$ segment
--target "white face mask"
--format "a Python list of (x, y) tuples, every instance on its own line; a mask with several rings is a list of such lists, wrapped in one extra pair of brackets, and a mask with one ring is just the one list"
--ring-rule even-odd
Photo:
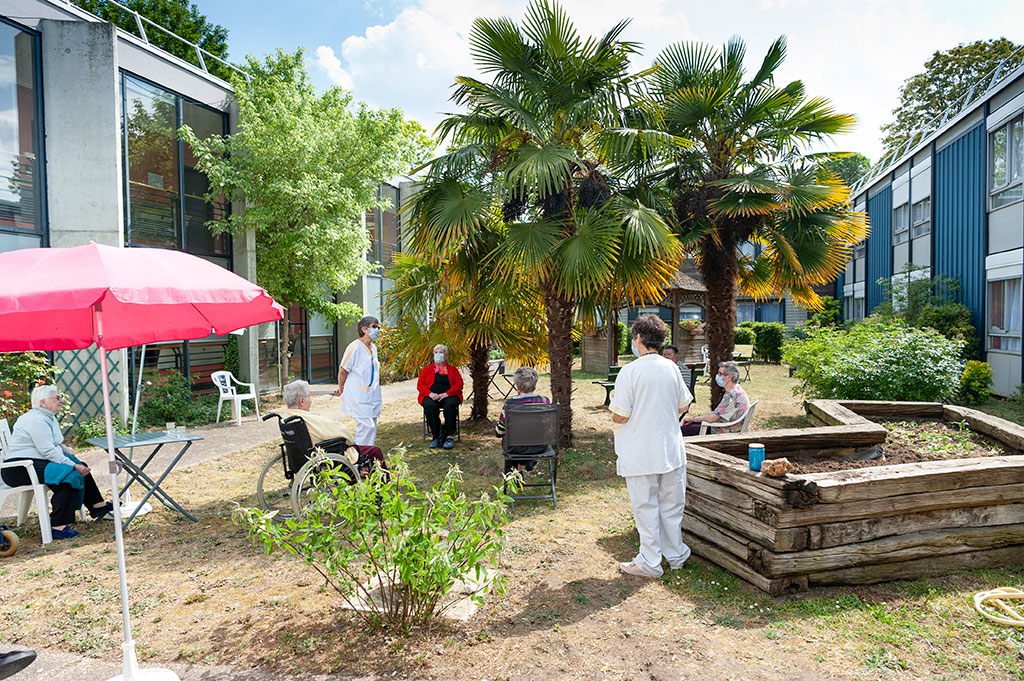
[(434, 359), (435, 363), (440, 364), (444, 362), (445, 356), (443, 353), (437, 352), (438, 353), (434, 353)]
[(379, 335), (379, 328), (375, 327), (371, 327), (366, 330), (366, 334), (368, 335), (371, 340), (376, 340)]

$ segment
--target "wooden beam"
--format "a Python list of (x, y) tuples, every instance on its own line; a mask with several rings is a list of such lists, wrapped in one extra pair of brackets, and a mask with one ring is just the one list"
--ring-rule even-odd
[(833, 400), (809, 400), (804, 402), (805, 412), (830, 426), (857, 425), (862, 425), (870, 422), (864, 417), (855, 413), (838, 402)]
[(891, 418), (919, 417), (941, 419), (943, 412), (943, 404), (935, 402), (917, 402), (850, 400), (840, 400), (839, 404), (862, 416), (867, 416)]
[(999, 548), (951, 554), (892, 563), (885, 563), (852, 567), (807, 574), (808, 581), (813, 584), (864, 584), (899, 579), (912, 579), (924, 576), (935, 576), (973, 569), (987, 568), (1011, 565), (1024, 562), (1024, 546), (1014, 546), (1003, 548)]
[(767, 458), (785, 456), (787, 451), (837, 447), (856, 447), (877, 444), (886, 441), (887, 430), (883, 426), (866, 421), (857, 425), (787, 429), (767, 431), (749, 431), (745, 433), (728, 433), (717, 435), (706, 435), (685, 438), (687, 450), (694, 445), (712, 449), (721, 453), (746, 456), (748, 445), (755, 442), (765, 444)]
[(948, 421), (966, 421), (971, 429), (990, 436), (1019, 451), (1024, 451), (1024, 427), (1014, 423), (977, 410), (965, 407), (946, 405), (943, 410), (943, 416)]
[(807, 590), (807, 579), (801, 576), (772, 579), (767, 578), (755, 572), (745, 563), (719, 548), (691, 533), (686, 533), (684, 528), (684, 540), (691, 549), (693, 553), (726, 570), (738, 576), (758, 588), (772, 595), (780, 595)]
[(724, 528), (773, 551), (779, 552), (798, 551), (808, 547), (808, 529), (803, 527), (783, 529), (776, 529), (753, 515), (699, 494), (689, 492), (687, 496), (687, 511), (695, 516), (702, 518), (704, 522)]

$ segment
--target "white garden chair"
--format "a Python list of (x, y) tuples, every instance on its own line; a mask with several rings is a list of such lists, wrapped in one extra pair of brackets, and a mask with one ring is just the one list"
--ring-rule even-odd
[(7, 486), (0, 477), (0, 509), (8, 496), (17, 496), (18, 512), (18, 526), (23, 525), (26, 521), (34, 497), (39, 520), (42, 543), (47, 544), (52, 542), (52, 532), (50, 521), (46, 489), (38, 479), (32, 462), (23, 460), (8, 462), (3, 462), (6, 453), (11, 432), (6, 419), (0, 419), (0, 469), (11, 468), (25, 468), (31, 483), (13, 488)]
[[(223, 402), (228, 401), (232, 404), (232, 413), (235, 418), (236, 425), (241, 425), (241, 405), (242, 401), (250, 399), (254, 401), (257, 418), (260, 418), (258, 399), (254, 384), (239, 382), (230, 371), (219, 371), (211, 373), (211, 378), (219, 393), (219, 398), (217, 414), (217, 422), (219, 422)], [(242, 387), (248, 391), (243, 394), (238, 392), (237, 387)]]
[(742, 427), (739, 432), (743, 433), (748, 431), (754, 412), (759, 400), (755, 400), (749, 407), (741, 418), (735, 420), (730, 422), (702, 422), (700, 428), (699, 435), (707, 435), (709, 427), (720, 428), (733, 426), (738, 424)]

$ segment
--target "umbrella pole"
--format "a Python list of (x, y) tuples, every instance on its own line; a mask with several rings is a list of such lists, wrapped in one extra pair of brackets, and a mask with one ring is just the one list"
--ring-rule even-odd
[(109, 469), (111, 480), (116, 547), (124, 637), (123, 649), (124, 653), (123, 668), (123, 675), (116, 677), (110, 681), (133, 681), (139, 679), (164, 679), (168, 681), (178, 681), (178, 677), (171, 671), (160, 669), (139, 670), (131, 630), (122, 525), (122, 517), (119, 496), (118, 466), (114, 454), (113, 431), (109, 381), (106, 350), (103, 345), (102, 316), (101, 310), (94, 308), (94, 327), (97, 339), (96, 343), (100, 358)]

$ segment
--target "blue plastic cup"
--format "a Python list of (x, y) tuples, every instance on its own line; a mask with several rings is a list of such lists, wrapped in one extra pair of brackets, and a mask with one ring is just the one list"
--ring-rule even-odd
[(761, 443), (750, 443), (748, 446), (748, 459), (750, 469), (754, 471), (760, 471), (765, 458), (765, 446)]

